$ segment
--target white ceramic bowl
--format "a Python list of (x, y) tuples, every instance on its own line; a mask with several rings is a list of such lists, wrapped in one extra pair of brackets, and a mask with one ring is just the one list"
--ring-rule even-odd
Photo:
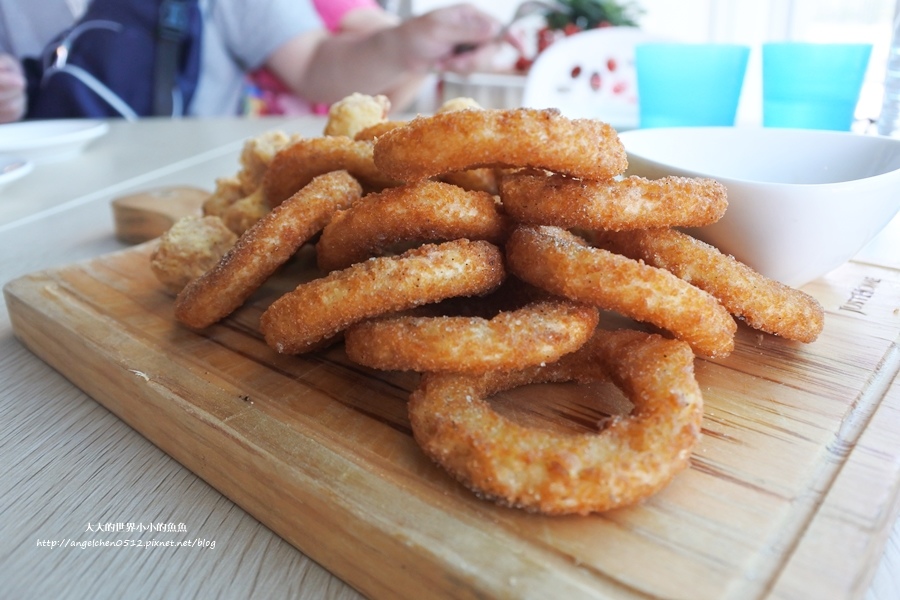
[(849, 260), (900, 211), (900, 140), (832, 131), (767, 128), (705, 127), (644, 129), (619, 133), (629, 157), (629, 174), (655, 178), (670, 175), (712, 177), (727, 187), (729, 206), (723, 219), (710, 226), (692, 229), (688, 231), (772, 278), (796, 287), (816, 279)]

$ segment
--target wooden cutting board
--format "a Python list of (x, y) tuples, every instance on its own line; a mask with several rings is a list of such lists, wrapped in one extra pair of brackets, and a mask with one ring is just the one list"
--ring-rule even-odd
[[(348, 363), (340, 346), (307, 357), (279, 357), (265, 345), (255, 327), (262, 309), (307, 267), (303, 256), (233, 317), (201, 334), (186, 331), (172, 320), (172, 298), (162, 291), (147, 267), (153, 241), (118, 254), (20, 278), (3, 289), (15, 333), (26, 346), (142, 434), (305, 553), (372, 598), (689, 598), (693, 600), (752, 598), (850, 598), (863, 596), (897, 512), (900, 483), (900, 348), (900, 271), (852, 262), (806, 288), (828, 309), (825, 331), (814, 345), (796, 344), (741, 328), (735, 353), (723, 361), (696, 360), (697, 376), (705, 395), (704, 435), (688, 469), (661, 493), (641, 505), (590, 517), (542, 517), (496, 506), (474, 497), (423, 456), (411, 437), (404, 406), (417, 376), (371, 371)], [(535, 411), (560, 426), (603, 417), (602, 404), (576, 386), (541, 386), (503, 403), (506, 411)]]

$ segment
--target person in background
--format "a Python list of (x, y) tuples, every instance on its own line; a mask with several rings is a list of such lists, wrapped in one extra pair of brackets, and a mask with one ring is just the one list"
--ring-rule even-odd
[[(201, 0), (204, 18), (201, 74), (197, 90), (188, 112), (191, 116), (219, 116), (239, 113), (244, 92), (246, 74), (264, 66), (293, 93), (311, 103), (330, 104), (354, 92), (387, 95), (417, 77), (423, 77), (435, 69), (469, 71), (476, 67), (495, 42), (502, 25), (494, 18), (470, 4), (459, 4), (440, 8), (393, 25), (388, 25), (368, 32), (350, 31), (328, 32), (310, 0)], [(33, 19), (40, 19), (55, 8), (72, 13), (66, 0), (34, 0), (16, 5), (18, 13), (31, 10)], [(12, 76), (0, 80), (0, 94), (13, 106), (22, 97)], [(8, 31), (17, 25), (0, 14), (0, 24)], [(455, 51), (461, 45), (476, 45), (476, 51), (461, 53)], [(0, 36), (0, 50), (5, 49), (4, 36)]]
[(11, 122), (21, 119), (24, 115), (26, 107), (26, 98), (25, 94), (26, 82), (20, 65), (16, 58), (8, 54), (0, 54), (0, 123)]
[[(386, 11), (374, 0), (312, 0), (316, 10), (329, 32), (336, 33), (367, 34), (384, 28), (395, 27), (400, 23), (400, 18)], [(314, 105), (297, 96), (282, 82), (267, 69), (263, 68), (249, 74), (248, 102), (244, 113), (252, 115), (291, 115), (315, 113), (326, 114), (328, 106), (323, 104)], [(402, 110), (410, 105), (418, 95), (427, 76), (412, 73), (408, 79), (384, 93), (391, 101), (392, 110)]]

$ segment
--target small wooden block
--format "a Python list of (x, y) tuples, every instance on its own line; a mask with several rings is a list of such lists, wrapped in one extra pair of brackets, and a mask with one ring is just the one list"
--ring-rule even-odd
[(158, 237), (166, 231), (178, 220), (186, 216), (202, 214), (202, 204), (210, 195), (209, 191), (193, 187), (180, 186), (154, 189), (114, 199), (112, 205), (116, 238), (127, 244), (138, 244)]

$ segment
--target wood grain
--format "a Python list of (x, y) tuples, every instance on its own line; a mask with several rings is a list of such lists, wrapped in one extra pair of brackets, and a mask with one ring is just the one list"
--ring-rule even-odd
[[(807, 287), (828, 309), (825, 332), (817, 343), (803, 346), (740, 328), (736, 352), (727, 359), (695, 363), (706, 404), (703, 439), (690, 468), (661, 493), (640, 506), (590, 517), (547, 518), (501, 508), (475, 498), (422, 456), (410, 435), (404, 404), (417, 379), (412, 375), (369, 371), (349, 363), (340, 347), (306, 357), (278, 357), (267, 348), (255, 328), (261, 310), (305, 269), (302, 259), (232, 318), (198, 335), (174, 324), (171, 297), (162, 292), (147, 268), (149, 244), (120, 253), (15, 280), (3, 289), (15, 333), (24, 344), (135, 429), (291, 543), (370, 597), (663, 598), (777, 598), (862, 596), (896, 515), (900, 485), (900, 448), (894, 433), (900, 423), (900, 349), (900, 271), (853, 262)], [(611, 409), (570, 391), (540, 388), (527, 401), (541, 400), (557, 426), (583, 427), (584, 421)], [(865, 303), (853, 290), (867, 289)]]

